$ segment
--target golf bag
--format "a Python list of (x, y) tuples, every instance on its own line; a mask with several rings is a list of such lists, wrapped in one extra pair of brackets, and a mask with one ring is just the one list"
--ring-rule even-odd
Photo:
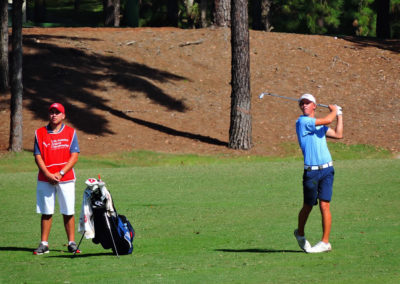
[(122, 255), (131, 254), (133, 250), (133, 242), (135, 235), (134, 229), (128, 219), (123, 215), (118, 214), (114, 206), (111, 195), (108, 190), (107, 190), (103, 181), (94, 179), (89, 179), (85, 182), (88, 186), (84, 193), (83, 203), (82, 208), (79, 231), (87, 238), (92, 238), (92, 242), (96, 244), (101, 244), (104, 249), (112, 249), (113, 253), (117, 255)]

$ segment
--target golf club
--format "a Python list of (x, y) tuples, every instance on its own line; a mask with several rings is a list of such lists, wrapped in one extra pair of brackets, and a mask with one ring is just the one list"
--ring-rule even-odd
[[(259, 95), (259, 99), (262, 99), (265, 95), (281, 98), (285, 99), (299, 102), (299, 100), (291, 97), (282, 96), (270, 93), (262, 93)], [(329, 108), (329, 106), (324, 104), (317, 104), (317, 106), (328, 108)]]
[(72, 257), (75, 257), (77, 252), (80, 252), (79, 249), (80, 246), (84, 236), (85, 236), (85, 232), (87, 231), (84, 231), (77, 247), (77, 248), (74, 253)]
[(111, 238), (114, 248), (115, 252), (117, 257), (119, 258), (119, 256), (116, 246), (112, 232), (112, 230), (107, 216), (107, 212), (104, 212), (104, 216), (106, 221), (107, 227), (108, 227)]

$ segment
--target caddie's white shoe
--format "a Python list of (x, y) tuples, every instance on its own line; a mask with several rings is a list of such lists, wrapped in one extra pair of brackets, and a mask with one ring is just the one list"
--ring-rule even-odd
[(295, 229), (294, 231), (294, 235), (297, 241), (299, 246), (303, 251), (308, 252), (309, 249), (311, 249), (311, 247), (310, 243), (306, 240), (305, 236), (300, 236), (298, 233), (298, 229)]
[(332, 250), (331, 244), (330, 243), (326, 243), (322, 241), (320, 241), (314, 246), (305, 252), (310, 253), (317, 253), (328, 252)]

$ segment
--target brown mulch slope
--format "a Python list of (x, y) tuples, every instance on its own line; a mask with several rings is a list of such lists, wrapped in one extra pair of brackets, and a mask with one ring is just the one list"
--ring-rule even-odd
[[(95, 154), (121, 150), (144, 149), (163, 152), (208, 154), (225, 153), (264, 155), (279, 154), (281, 143), (296, 142), (294, 123), (300, 112), (295, 102), (269, 97), (259, 100), (258, 95), (265, 91), (296, 98), (305, 92), (313, 93), (321, 104), (336, 103), (344, 107), (345, 137), (342, 141), (347, 144), (369, 144), (383, 147), (394, 152), (400, 152), (400, 40), (395, 40), (383, 42), (350, 37), (342, 38), (251, 31), (250, 36), (253, 137), (254, 148), (250, 151), (234, 151), (227, 148), (230, 113), (230, 29), (211, 29), (183, 30), (168, 28), (125, 29), (101, 28), (33, 28), (24, 30), (24, 148), (32, 151), (34, 130), (46, 123), (48, 105), (55, 100), (66, 105), (68, 123), (77, 129), (82, 154)], [(0, 98), (0, 152), (8, 148), (9, 122), (9, 94)], [(319, 115), (325, 115), (328, 110), (321, 108)]]

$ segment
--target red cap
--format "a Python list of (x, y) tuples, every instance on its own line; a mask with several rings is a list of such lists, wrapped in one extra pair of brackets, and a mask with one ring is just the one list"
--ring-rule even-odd
[(65, 114), (65, 109), (63, 105), (59, 103), (54, 103), (49, 107), (49, 111), (54, 108), (55, 109), (56, 109), (62, 113)]

